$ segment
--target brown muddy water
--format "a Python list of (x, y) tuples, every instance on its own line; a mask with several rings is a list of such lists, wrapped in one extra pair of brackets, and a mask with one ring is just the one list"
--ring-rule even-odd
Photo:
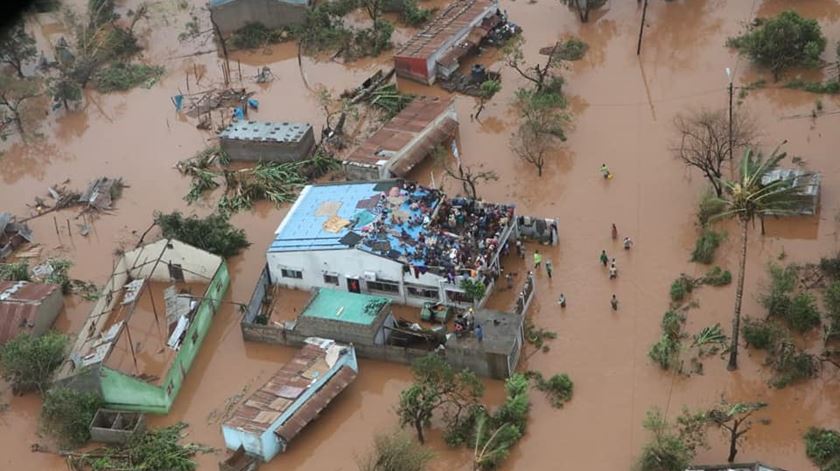
[[(691, 107), (726, 107), (726, 67), (734, 68), (737, 86), (767, 76), (725, 48), (723, 42), (756, 15), (770, 15), (790, 6), (819, 21), (829, 41), (826, 60), (840, 38), (840, 3), (833, 0), (686, 0), (650, 2), (641, 57), (634, 54), (640, 16), (638, 2), (613, 0), (584, 26), (558, 1), (502, 0), (502, 6), (525, 30), (527, 58), (535, 60), (538, 49), (564, 36), (578, 35), (591, 46), (585, 58), (564, 72), (574, 123), (564, 147), (552, 158), (542, 179), (508, 150), (508, 140), (517, 122), (510, 106), (514, 90), (525, 82), (489, 55), (476, 60), (502, 70), (503, 88), (476, 121), (470, 118), (477, 101), (460, 95), (455, 99), (461, 122), (460, 147), (466, 163), (496, 171), (501, 179), (480, 186), (482, 198), (517, 203), (520, 213), (559, 218), (561, 243), (545, 254), (555, 263), (554, 279), (538, 274), (537, 298), (529, 314), (536, 324), (559, 333), (548, 353), (528, 353), (519, 368), (568, 373), (575, 382), (575, 398), (561, 410), (553, 409), (539, 392), (533, 392), (530, 428), (502, 469), (629, 469), (648, 436), (640, 426), (646, 410), (655, 405), (674, 417), (682, 407), (711, 406), (722, 394), (731, 400), (767, 401), (769, 426), (755, 426), (738, 456), (739, 460), (759, 460), (794, 471), (816, 470), (805, 456), (801, 435), (810, 425), (837, 427), (840, 416), (840, 378), (830, 369), (809, 383), (778, 391), (767, 388), (762, 356), (743, 349), (740, 371), (728, 373), (722, 360), (706, 359), (704, 375), (685, 378), (662, 372), (647, 359), (647, 350), (657, 337), (670, 283), (680, 272), (701, 273), (703, 268), (687, 262), (695, 236), (693, 208), (704, 183), (698, 174), (686, 171), (670, 154), (673, 115)], [(66, 233), (65, 220), (75, 229), (75, 212), (58, 212), (59, 236), (49, 215), (30, 222), (44, 253), (73, 259), (72, 276), (101, 283), (108, 279), (114, 250), (134, 244), (151, 222), (153, 210), (211, 212), (211, 202), (189, 208), (183, 200), (189, 183), (172, 166), (202, 148), (213, 138), (173, 111), (169, 97), (186, 88), (185, 73), (199, 67), (204, 77), (191, 90), (211, 88), (222, 81), (216, 54), (188, 55), (215, 49), (207, 38), (178, 42), (189, 14), (176, 0), (153, 1), (151, 22), (142, 27), (145, 61), (166, 66), (168, 74), (153, 88), (103, 96), (91, 91), (80, 110), (37, 118), (39, 139), (5, 141), (0, 162), (1, 209), (25, 216), (35, 196), (45, 196), (47, 186), (67, 180), (77, 188), (98, 175), (123, 176), (129, 185), (113, 213), (98, 218), (89, 237)], [(823, 174), (822, 208), (818, 218), (769, 223), (767, 237), (751, 232), (744, 315), (763, 314), (753, 294), (763, 281), (763, 266), (784, 252), (788, 261), (810, 261), (837, 251), (840, 126), (840, 100), (773, 87), (750, 92), (742, 104), (758, 118), (763, 145), (770, 148), (787, 138), (786, 149)], [(393, 409), (411, 374), (405, 366), (363, 360), (358, 380), (265, 469), (353, 470), (355, 457), (366, 453), (374, 435), (398, 426)], [(227, 399), (258, 384), (294, 352), (289, 348), (244, 343), (239, 330), (239, 312), (229, 305), (220, 310), (170, 415), (151, 419), (152, 425), (189, 422), (189, 440), (223, 449), (219, 418)], [(347, 65), (304, 57), (300, 70), (293, 44), (237, 54), (246, 87), (256, 90), (261, 106), (254, 119), (309, 121), (319, 130), (323, 120), (314, 91), (321, 85), (336, 92), (355, 85), (389, 59), (389, 55)], [(51, 453), (30, 453), (30, 445), (39, 441), (36, 425), (40, 402), (36, 395), (13, 397), (7, 390), (2, 398), (10, 405), (0, 416), (0, 469), (63, 469), (61, 459)], [(246, 229), (253, 244), (245, 254), (229, 261), (232, 279), (228, 300), (246, 302), (264, 261), (264, 251), (286, 209), (260, 204), (254, 211), (236, 215), (232, 222)], [(702, 288), (695, 297), (701, 305), (689, 313), (689, 332), (717, 322), (728, 328), (734, 294), (732, 288)], [(447, 449), (433, 432), (434, 469), (469, 469), (469, 451)], [(73, 297), (56, 327), (71, 333), (80, 327), (91, 305)], [(710, 431), (711, 449), (700, 451), (697, 462), (722, 462), (727, 455), (721, 434)], [(63, 31), (53, 16), (41, 15), (30, 22), (37, 33), (54, 41)], [(601, 248), (617, 255), (620, 277), (610, 282), (597, 261)], [(637, 242), (633, 250), (625, 253), (608, 234), (611, 222)], [(722, 265), (735, 271), (737, 251), (730, 236), (718, 258)], [(441, 181), (441, 170), (425, 163), (413, 175), (420, 182)], [(263, 64), (269, 65), (277, 80), (261, 87), (250, 79)], [(501, 382), (488, 381), (488, 400), (497, 404), (503, 395)], [(198, 457), (199, 469), (214, 469), (222, 452)], [(441, 90), (400, 81), (400, 86), (415, 93), (444, 94)], [(607, 162), (616, 177), (605, 183), (597, 171)], [(191, 4), (207, 28), (207, 13), (197, 0)], [(609, 298), (615, 292), (621, 302), (618, 313), (610, 311)], [(554, 301), (563, 291), (569, 306), (561, 312)], [(827, 113), (811, 119), (818, 97)], [(501, 293), (493, 305), (506, 307), (509, 293)], [(459, 190), (451, 180), (443, 184), (451, 193)], [(124, 10), (136, 5), (134, 0), (119, 2)]]

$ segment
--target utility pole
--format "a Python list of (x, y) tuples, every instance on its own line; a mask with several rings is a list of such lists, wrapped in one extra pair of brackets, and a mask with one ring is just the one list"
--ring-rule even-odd
[(734, 92), (733, 79), (731, 70), (728, 66), (725, 70), (728, 80), (729, 78), (728, 91), (729, 104), (728, 111), (728, 139), (729, 151), (730, 167), (733, 163), (733, 151), (734, 153), (733, 144), (733, 90)]
[(637, 56), (640, 55), (641, 46), (646, 16), (646, 12), (648, 4), (648, 0), (644, 0), (643, 10), (642, 14), (639, 34), (637, 46)]

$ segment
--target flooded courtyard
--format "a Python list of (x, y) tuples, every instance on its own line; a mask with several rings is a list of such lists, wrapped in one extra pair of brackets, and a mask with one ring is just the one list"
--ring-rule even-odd
[[(492, 51), (473, 60), (501, 73), (502, 87), (476, 120), (477, 98), (454, 95), (460, 126), (457, 142), (465, 165), (496, 172), (500, 179), (479, 184), (478, 196), (489, 201), (516, 204), (518, 213), (558, 219), (560, 244), (552, 247), (535, 246), (555, 265), (553, 279), (537, 272), (536, 298), (527, 314), (536, 325), (558, 333), (546, 353), (527, 348), (518, 369), (568, 374), (575, 383), (574, 398), (561, 409), (554, 409), (543, 394), (533, 391), (527, 432), (500, 469), (566, 469), (603, 470), (630, 469), (649, 436), (640, 424), (652, 406), (674, 419), (684, 407), (709, 407), (721, 399), (767, 402), (768, 426), (756, 425), (739, 451), (738, 461), (759, 461), (791, 471), (817, 471), (805, 454), (802, 436), (810, 426), (836, 427), (840, 418), (840, 374), (826, 367), (818, 378), (782, 389), (769, 388), (763, 352), (742, 347), (738, 371), (728, 372), (725, 359), (708, 358), (702, 375), (685, 376), (663, 371), (648, 358), (649, 347), (659, 338), (662, 313), (669, 307), (668, 287), (681, 272), (700, 277), (707, 267), (688, 261), (697, 235), (695, 210), (707, 180), (673, 157), (675, 114), (699, 108), (724, 109), (728, 104), (726, 67), (733, 69), (735, 86), (741, 88), (763, 77), (769, 84), (738, 97), (738, 105), (756, 118), (762, 149), (771, 150), (786, 139), (784, 149), (823, 176), (820, 212), (815, 217), (768, 220), (765, 235), (750, 227), (743, 315), (759, 317), (766, 312), (755, 297), (770, 261), (813, 262), (838, 252), (840, 165), (840, 97), (786, 89), (723, 44), (757, 16), (771, 16), (789, 7), (819, 22), (828, 43), (824, 57), (829, 62), (840, 37), (840, 3), (836, 0), (656, 0), (649, 3), (640, 56), (635, 55), (642, 6), (638, 2), (611, 0), (585, 23), (559, 1), (502, 0), (501, 6), (524, 31), (526, 60), (537, 61), (539, 49), (573, 35), (590, 45), (585, 57), (561, 72), (572, 121), (561, 149), (549, 158), (542, 176), (510, 150), (509, 141), (520, 119), (512, 108), (515, 90), (526, 83)], [(122, 177), (128, 186), (112, 211), (93, 219), (88, 237), (78, 234), (75, 210), (59, 211), (27, 222), (45, 253), (73, 260), (72, 276), (102, 285), (110, 276), (116, 251), (132, 249), (152, 221), (154, 211), (211, 214), (216, 197), (189, 206), (184, 200), (190, 182), (174, 166), (207, 146), (215, 137), (175, 110), (169, 98), (186, 89), (185, 75), (201, 70), (201, 81), (189, 85), (195, 91), (222, 84), (221, 60), (212, 39), (178, 40), (192, 9), (205, 20), (208, 14), (201, 0), (184, 7), (174, 0), (151, 1), (149, 22), (138, 24), (145, 63), (164, 65), (167, 74), (153, 87), (106, 95), (87, 90), (81, 107), (37, 118), (36, 135), (24, 141), (15, 136), (0, 144), (0, 210), (23, 216), (48, 187), (67, 180), (76, 188), (99, 176)], [(225, 450), (220, 423), (233, 397), (252, 390), (295, 354), (292, 348), (243, 342), (238, 303), (247, 303), (266, 260), (265, 251), (288, 207), (259, 202), (252, 211), (236, 213), (230, 221), (245, 230), (252, 245), (241, 255), (228, 259), (231, 286), (169, 415), (150, 417), (150, 426), (188, 422), (188, 440), (210, 446), (219, 451), (197, 456), (198, 469), (215, 469)], [(280, 455), (260, 469), (355, 470), (355, 459), (369, 451), (374, 434), (397, 429), (399, 393), (412, 382), (409, 367), (362, 359), (358, 378)], [(322, 86), (336, 94), (354, 87), (378, 69), (391, 66), (391, 52), (345, 65), (326, 57), (298, 59), (297, 45), (286, 42), (255, 51), (231, 53), (234, 85), (241, 81), (261, 103), (250, 120), (310, 122), (318, 137), (325, 121), (316, 90)], [(30, 451), (31, 445), (43, 441), (36, 428), (41, 401), (36, 393), (17, 397), (4, 387), (0, 416), (0, 469), (64, 469), (62, 456)], [(719, 323), (730, 330), (735, 284), (719, 288), (702, 288), (693, 295), (700, 305), (688, 312), (687, 331)], [(447, 448), (435, 427), (431, 429), (432, 470), (471, 470), (472, 450)], [(425, 185), (435, 183), (452, 195), (463, 191), (459, 182), (444, 178), (442, 167), (429, 159), (412, 170), (411, 178)], [(73, 295), (55, 328), (73, 334), (83, 325), (92, 304)], [(737, 225), (731, 221), (716, 263), (736, 274), (740, 250)], [(709, 430), (710, 449), (699, 449), (697, 463), (723, 463), (729, 448), (723, 433)], [(48, 13), (29, 20), (41, 42), (57, 40), (63, 30)], [(616, 256), (621, 276), (611, 281), (597, 260), (602, 249)], [(408, 93), (443, 96), (447, 92), (399, 79), (398, 88)], [(505, 396), (502, 381), (486, 380), (488, 402), (498, 405)], [(629, 252), (610, 236), (611, 223), (636, 243)], [(509, 308), (513, 292), (501, 290), (490, 302), (492, 307)], [(267, 64), (276, 79), (257, 85), (252, 78)], [(511, 256), (504, 267), (523, 275), (528, 268)], [(615, 178), (603, 180), (598, 169), (607, 163)], [(402, 27), (393, 36), (398, 43), (411, 35)], [(562, 311), (555, 302), (562, 291), (569, 303)], [(608, 304), (615, 293), (621, 306), (615, 313)], [(134, 6), (135, 0), (118, 1), (120, 11)], [(819, 99), (824, 113), (811, 115)], [(305, 303), (304, 295), (293, 297), (293, 303)]]

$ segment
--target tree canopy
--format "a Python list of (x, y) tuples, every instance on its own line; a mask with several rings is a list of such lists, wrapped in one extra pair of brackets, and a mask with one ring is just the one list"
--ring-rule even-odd
[(741, 35), (728, 40), (727, 45), (736, 48), (742, 53), (750, 57), (752, 61), (759, 65), (769, 68), (773, 74), (775, 79), (778, 79), (782, 71), (788, 68), (799, 66), (812, 67), (820, 64), (820, 57), (826, 46), (826, 41), (816, 20), (803, 18), (791, 9), (771, 18), (757, 21), (757, 25)]

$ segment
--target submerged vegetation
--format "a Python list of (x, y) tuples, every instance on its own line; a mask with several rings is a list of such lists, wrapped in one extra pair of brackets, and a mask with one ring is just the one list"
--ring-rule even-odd
[(192, 458), (199, 453), (209, 453), (213, 449), (193, 443), (181, 444), (187, 424), (178, 423), (173, 425), (143, 432), (136, 435), (124, 445), (104, 447), (71, 455), (69, 460), (74, 469), (89, 469), (93, 471), (122, 470), (157, 470), (190, 471), (197, 469), (197, 465)]
[(116, 62), (96, 72), (93, 78), (96, 88), (103, 93), (118, 91), (125, 91), (140, 85), (144, 85), (148, 88), (158, 79), (164, 74), (164, 68), (159, 66), (151, 66), (143, 64), (136, 64), (121, 62)]
[(311, 180), (338, 168), (339, 162), (330, 156), (319, 151), (312, 157), (304, 160), (280, 163), (272, 162), (260, 162), (256, 166), (235, 170), (228, 168), (229, 160), (223, 151), (217, 147), (211, 147), (200, 152), (193, 157), (178, 163), (177, 167), (181, 173), (192, 178), (191, 187), (185, 198), (190, 203), (197, 201), (209, 191), (223, 186), (224, 191), (217, 204), (218, 210), (224, 215), (250, 209), (256, 201), (267, 200), (275, 204), (291, 202), (296, 198), (300, 190)]
[(11, 384), (15, 392), (20, 393), (35, 390), (43, 393), (48, 387), (54, 372), (63, 362), (65, 349), (67, 344), (67, 337), (60, 333), (51, 331), (41, 336), (34, 336), (27, 333), (23, 333), (10, 340), (0, 348), (0, 371), (4, 380)]
[(180, 212), (176, 211), (168, 214), (156, 213), (154, 219), (155, 223), (160, 227), (164, 238), (173, 238), (198, 248), (225, 258), (233, 256), (238, 254), (250, 245), (243, 229), (238, 229), (231, 224), (226, 216), (219, 214), (212, 214), (202, 219), (195, 215), (185, 217)]
[(43, 430), (64, 446), (74, 447), (82, 445), (90, 439), (89, 427), (97, 410), (103, 406), (103, 400), (97, 395), (92, 393), (80, 392), (76, 390), (64, 387), (57, 387), (49, 390), (46, 394), (41, 412), (41, 425)]
[(820, 64), (820, 57), (826, 46), (826, 40), (821, 31), (819, 23), (813, 19), (804, 18), (794, 11), (787, 10), (771, 18), (757, 20), (754, 26), (741, 35), (728, 40), (727, 45), (748, 56), (754, 62), (769, 69), (777, 80), (785, 69), (799, 66), (814, 67)]
[(547, 379), (538, 371), (527, 371), (524, 376), (533, 381), (535, 388), (545, 393), (553, 407), (557, 408), (561, 408), (564, 404), (572, 399), (574, 384), (568, 375), (564, 373), (554, 375)]

